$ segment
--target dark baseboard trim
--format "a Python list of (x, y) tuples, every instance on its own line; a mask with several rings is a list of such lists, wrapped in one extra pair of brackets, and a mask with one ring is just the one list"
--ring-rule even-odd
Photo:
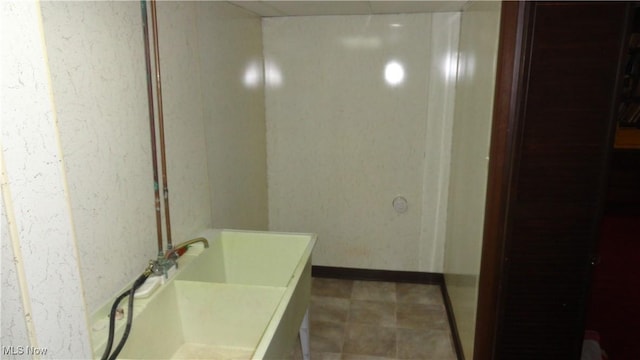
[(464, 355), (455, 317), (450, 297), (449, 296), (445, 280), (441, 285), (441, 290), (445, 306), (449, 324), (452, 335), (453, 344), (458, 360), (466, 360)]
[(380, 270), (321, 266), (312, 266), (312, 277), (319, 277), (352, 280), (377, 281), (382, 281), (441, 285), (444, 283), (444, 279), (443, 274), (439, 273), (417, 272), (403, 271)]
[(458, 360), (464, 360), (461, 342), (457, 328), (451, 302), (442, 273), (417, 272), (405, 271), (379, 270), (367, 269), (319, 266), (312, 266), (312, 276), (314, 277), (350, 280), (380, 281), (427, 284), (440, 286), (449, 323), (452, 335), (453, 343)]

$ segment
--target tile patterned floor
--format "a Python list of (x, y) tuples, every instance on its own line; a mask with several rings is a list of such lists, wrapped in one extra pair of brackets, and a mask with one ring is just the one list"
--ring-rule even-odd
[(310, 312), (311, 356), (313, 360), (380, 360), (403, 359), (438, 360), (457, 360), (455, 353), (443, 300), (439, 286), (431, 285), (313, 278)]

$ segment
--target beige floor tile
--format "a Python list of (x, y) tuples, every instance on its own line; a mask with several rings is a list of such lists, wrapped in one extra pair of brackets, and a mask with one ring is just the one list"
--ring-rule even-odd
[(395, 358), (397, 352), (396, 339), (396, 328), (392, 327), (380, 327), (367, 325), (353, 324), (348, 324), (346, 334), (343, 350), (343, 354), (364, 355)]
[[(405, 359), (428, 360), (452, 360), (456, 358), (443, 299), (439, 286), (434, 285), (313, 278), (312, 283), (310, 313), (311, 357), (315, 360), (392, 360)], [(292, 359), (297, 360), (301, 354), (297, 350)]]
[(393, 327), (396, 326), (396, 302), (390, 302), (368, 301), (362, 300), (352, 300), (349, 313), (349, 323), (369, 324), (379, 326), (389, 326)]
[(429, 305), (438, 305), (444, 307), (444, 303), (440, 287), (439, 285), (414, 284), (408, 283), (397, 283), (397, 301), (400, 303), (415, 303)]
[[(343, 354), (342, 359), (340, 360), (395, 360), (395, 358), (382, 357), (366, 355), (347, 354)], [(314, 360), (316, 359), (311, 359)]]
[(330, 279), (326, 278), (312, 278), (312, 285), (311, 294), (318, 296), (334, 297), (343, 298), (349, 299), (351, 297), (354, 281), (350, 280)]
[(397, 326), (402, 328), (421, 329), (428, 329), (450, 331), (446, 310), (436, 305), (428, 305), (409, 303), (399, 303), (397, 310)]
[(364, 281), (354, 281), (353, 285), (352, 298), (354, 300), (365, 300), (389, 302), (396, 302), (396, 283), (388, 282)]
[(323, 297), (314, 295), (311, 297), (310, 316), (310, 321), (327, 322), (334, 322), (343, 323), (347, 321), (351, 302), (349, 299), (332, 297)]
[(314, 352), (312, 351), (310, 355), (312, 360), (342, 360), (343, 358), (341, 353), (337, 353), (319, 352)]
[(333, 323), (310, 321), (310, 347), (312, 352), (342, 353), (345, 336), (345, 329), (346, 325), (343, 323)]
[(426, 330), (404, 329), (397, 329), (398, 359), (440, 360), (453, 360), (457, 359), (451, 342), (451, 338), (449, 332), (437, 330)]

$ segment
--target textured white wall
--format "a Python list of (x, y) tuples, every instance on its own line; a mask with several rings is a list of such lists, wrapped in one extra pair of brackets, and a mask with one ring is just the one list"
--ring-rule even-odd
[[(139, 2), (47, 2), (42, 4), (45, 32), (50, 60), (54, 94), (77, 234), (88, 309), (92, 313), (109, 300), (143, 269), (148, 259), (156, 257), (156, 235), (144, 55)], [(159, 2), (158, 19), (172, 236), (174, 244), (187, 240), (202, 229), (215, 226), (264, 229), (267, 225), (266, 190), (266, 154), (261, 70), (255, 86), (245, 87), (242, 82), (247, 63), (260, 62), (262, 53), (260, 19), (228, 4), (203, 2)]]
[(460, 34), (460, 58), (456, 92), (455, 115), (453, 130), (445, 259), (445, 277), (465, 355), (468, 359), (472, 357), (477, 303), (477, 295), (484, 221), (484, 212), (488, 167), (488, 163), (496, 68), (500, 13), (501, 6), (499, 2), (474, 1), (463, 10)]
[[(320, 236), (314, 254), (314, 264), (319, 265), (380, 269), (441, 271), (442, 241), (432, 227), (422, 228), (423, 212), (437, 213), (440, 204), (437, 200), (443, 181), (436, 181), (434, 187), (424, 187), (425, 177), (440, 175), (425, 173), (425, 167), (441, 170), (447, 143), (426, 143), (430, 92), (450, 92), (443, 82), (430, 83), (435, 53), (448, 46), (432, 47), (432, 36), (457, 41), (456, 36), (449, 36), (450, 27), (443, 29), (432, 27), (432, 14), (407, 15), (331, 16), (263, 19), (265, 53), (269, 205), (269, 226), (271, 230), (316, 232)], [(385, 81), (385, 66), (393, 60), (402, 65), (405, 77), (399, 85), (391, 85)], [(409, 210), (403, 214), (396, 213), (390, 204), (397, 194), (408, 198)]]
[[(63, 157), (58, 136), (58, 120), (54, 105), (42, 30), (39, 5), (35, 2), (1, 2), (0, 7), (0, 42), (2, 87), (0, 113), (2, 119), (1, 146), (3, 213), (2, 248), (3, 252), (2, 277), (2, 346), (20, 347), (33, 346), (47, 351), (46, 356), (50, 358), (87, 358), (91, 356), (88, 328), (73, 225), (65, 176)], [(11, 244), (12, 258), (6, 263), (7, 242)], [(15, 334), (16, 338), (7, 339), (6, 334)], [(18, 312), (6, 314), (5, 310)]]
[(201, 83), (211, 198), (212, 219), (214, 227), (266, 230), (268, 225), (265, 122), (262, 56), (262, 35), (260, 18), (237, 7), (223, 2), (199, 2), (197, 16), (199, 57), (202, 68)]
[(42, 2), (44, 30), (53, 83), (53, 90), (67, 175), (88, 310), (93, 311), (136, 277), (145, 268), (148, 259), (156, 257), (156, 234), (145, 72), (140, 6), (138, 2)]
[(19, 259), (14, 253), (9, 232), (9, 228), (4, 200), (2, 203), (2, 223), (0, 224), (1, 238), (1, 269), (0, 267), (1, 284), (0, 293), (2, 297), (0, 304), (0, 344), (4, 346), (14, 345), (17, 346), (30, 344), (25, 317), (22, 294), (20, 287), (18, 273), (18, 267), (22, 265), (15, 259)]
[(201, 10), (203, 4), (195, 2), (157, 2), (158, 29), (162, 83), (167, 160), (167, 172), (170, 197), (170, 209), (173, 243), (177, 244), (190, 239), (196, 234), (212, 225), (209, 180), (207, 168), (207, 143), (203, 119), (204, 97), (201, 91), (201, 81), (208, 68), (201, 66), (198, 23), (196, 19)]

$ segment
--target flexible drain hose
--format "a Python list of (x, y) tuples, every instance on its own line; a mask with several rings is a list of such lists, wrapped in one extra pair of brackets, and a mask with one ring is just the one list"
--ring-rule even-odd
[[(107, 345), (103, 354), (100, 360), (108, 360), (115, 359), (122, 349), (126, 342), (132, 325), (133, 309), (134, 296), (135, 292), (146, 280), (150, 276), (150, 271), (146, 271), (136, 279), (132, 287), (116, 298), (111, 308), (109, 326), (109, 331)], [(123, 335), (119, 343), (112, 353), (110, 354), (113, 343), (115, 328), (115, 314), (122, 299), (129, 295), (126, 327)]]

